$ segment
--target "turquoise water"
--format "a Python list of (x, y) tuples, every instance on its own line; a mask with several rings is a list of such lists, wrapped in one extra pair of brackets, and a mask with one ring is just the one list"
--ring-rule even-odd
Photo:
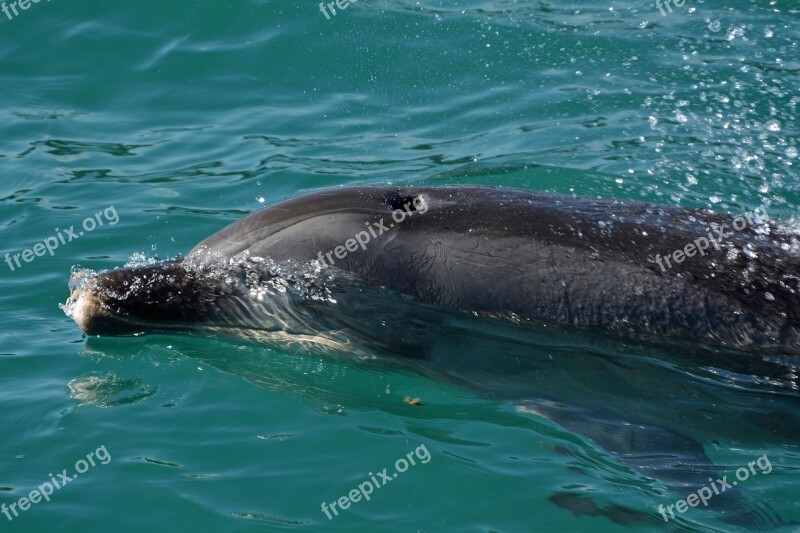
[[(772, 217), (794, 227), (799, 202), (797, 103), (800, 99), (800, 10), (791, 1), (686, 2), (663, 17), (654, 3), (361, 0), (327, 20), (314, 2), (255, 1), (111, 3), (89, 0), (79, 3), (40, 1), (10, 17), (0, 14), (2, 258), (61, 235), (57, 249), (14, 267), (0, 263), (0, 419), (6, 435), (0, 443), (0, 502), (8, 507), (91, 453), (95, 466), (9, 521), (0, 514), (0, 529), (26, 531), (142, 530), (167, 526), (176, 530), (515, 531), (737, 530), (712, 511), (692, 508), (666, 526), (655, 508), (673, 503), (696, 489), (676, 490), (623, 464), (594, 439), (537, 415), (517, 412), (509, 390), (577, 405), (601, 406), (671, 428), (700, 442), (723, 476), (766, 454), (773, 470), (758, 471), (734, 490), (748, 505), (768, 507), (785, 522), (800, 521), (798, 370), (791, 362), (751, 366), (724, 353), (698, 359), (673, 351), (557, 336), (515, 352), (506, 346), (475, 341), (459, 347), (474, 367), (474, 388), (397, 364), (367, 364), (201, 335), (87, 339), (57, 305), (67, 299), (70, 268), (110, 269), (136, 257), (173, 257), (242, 215), (302, 192), (344, 184), (436, 185), (474, 183), (704, 207), (737, 213), (763, 206)], [(330, 520), (320, 509), (416, 449), (417, 464)], [(78, 233), (89, 216), (98, 226), (67, 243), (70, 225)]]

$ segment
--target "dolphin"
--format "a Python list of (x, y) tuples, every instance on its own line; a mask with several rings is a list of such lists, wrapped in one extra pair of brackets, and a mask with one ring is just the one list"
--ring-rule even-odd
[[(240, 219), (196, 245), (184, 258), (128, 266), (98, 273), (76, 271), (64, 309), (88, 335), (128, 335), (175, 331), (222, 332), (369, 358), (383, 351), (403, 355), (424, 372), (501, 398), (513, 381), (518, 409), (549, 419), (569, 431), (583, 435), (638, 472), (663, 481), (671, 489), (682, 493), (719, 472), (697, 440), (656, 422), (651, 414), (627, 412), (627, 406), (585, 406), (553, 400), (564, 394), (555, 383), (545, 395), (533, 398), (517, 363), (525, 356), (509, 356), (509, 372), (487, 380), (484, 370), (499, 363), (436, 344), (442, 331), (463, 331), (496, 323), (506, 342), (524, 352), (530, 337), (512, 331), (558, 331), (762, 353), (767, 350), (795, 353), (800, 329), (797, 300), (800, 261), (792, 234), (762, 214), (744, 218), (702, 209), (689, 209), (618, 200), (565, 196), (506, 188), (467, 186), (397, 188), (368, 186), (322, 190), (280, 202)], [(738, 497), (717, 498), (727, 522), (751, 524), (759, 522), (751, 510), (743, 510)], [(577, 509), (587, 504), (573, 495), (557, 495), (556, 504)], [(605, 508), (592, 512), (632, 521), (630, 513)]]
[[(252, 213), (197, 244), (186, 258), (113, 270), (94, 275), (77, 274), (65, 310), (87, 334), (128, 334), (181, 329), (223, 329), (229, 332), (271, 332), (313, 336), (325, 331), (359, 329), (353, 313), (383, 306), (381, 292), (391, 292), (423, 306), (536, 325), (546, 324), (621, 337), (697, 343), (736, 349), (796, 351), (800, 329), (798, 297), (800, 264), (795, 238), (766, 217), (741, 218), (708, 210), (671, 207), (629, 201), (568, 196), (496, 187), (450, 186), (430, 188), (346, 187), (304, 194)], [(401, 334), (386, 344), (403, 342)], [(375, 332), (361, 327), (367, 339)]]

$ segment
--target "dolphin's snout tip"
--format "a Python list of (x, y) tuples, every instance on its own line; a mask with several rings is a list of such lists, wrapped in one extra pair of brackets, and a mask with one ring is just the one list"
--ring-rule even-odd
[(88, 334), (92, 334), (99, 333), (97, 326), (98, 324), (98, 318), (104, 314), (100, 300), (91, 290), (84, 288), (76, 288), (71, 294), (66, 303), (61, 306), (65, 313), (74, 320), (81, 330)]
[(129, 328), (123, 319), (111, 310), (115, 308), (113, 293), (109, 293), (108, 286), (112, 280), (107, 273), (95, 273), (84, 269), (73, 273), (69, 284), (71, 293), (66, 302), (60, 306), (67, 316), (73, 319), (80, 329), (88, 335), (115, 334), (121, 334), (128, 333)]
[(69, 287), (71, 291), (70, 295), (65, 303), (59, 305), (66, 315), (73, 319), (83, 332), (92, 333), (93, 327), (94, 317), (103, 311), (100, 300), (95, 294), (96, 284), (92, 282), (97, 275), (89, 269), (73, 269), (69, 282)]

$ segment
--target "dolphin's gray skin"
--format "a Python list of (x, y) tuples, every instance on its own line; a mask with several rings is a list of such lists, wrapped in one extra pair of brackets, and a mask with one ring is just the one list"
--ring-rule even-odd
[[(94, 278), (95, 291), (85, 286), (72, 295), (72, 315), (86, 333), (105, 334), (205, 326), (274, 330), (289, 323), (253, 306), (250, 298), (202, 271), (208, 257), (228, 259), (246, 254), (275, 262), (288, 261), (306, 263), (320, 259), (368, 287), (383, 287), (433, 306), (510, 318), (593, 329), (623, 336), (684, 339), (737, 348), (796, 348), (800, 329), (798, 298), (800, 260), (790, 239), (769, 221), (733, 232), (733, 217), (716, 212), (489, 187), (394, 188), (352, 187), (315, 192), (268, 207), (239, 220), (197, 245), (183, 262), (113, 271)], [(707, 235), (712, 226), (732, 234), (704, 252), (667, 267), (663, 258)], [(239, 265), (237, 274), (243, 279), (255, 276), (263, 281), (275, 274)], [(344, 245), (358, 235), (370, 241), (348, 252)], [(395, 223), (391, 214), (405, 205), (404, 220)], [(341, 259), (331, 253), (339, 247)], [(289, 311), (271, 308), (277, 315)]]

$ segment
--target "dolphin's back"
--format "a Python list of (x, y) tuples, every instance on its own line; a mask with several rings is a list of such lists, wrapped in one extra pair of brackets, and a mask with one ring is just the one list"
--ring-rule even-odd
[[(596, 327), (637, 335), (682, 337), (739, 346), (796, 344), (798, 317), (796, 302), (798, 261), (772, 223), (746, 227), (704, 253), (663, 269), (654, 261), (707, 235), (711, 226), (724, 225), (730, 233), (734, 217), (720, 213), (613, 200), (560, 196), (529, 191), (481, 187), (393, 188), (351, 187), (324, 191), (291, 199), (251, 214), (198, 244), (189, 256), (208, 250), (230, 256), (246, 251), (252, 255), (277, 260), (316, 260), (381, 222), (385, 230), (339, 260), (333, 253), (326, 262), (369, 283), (415, 297), (424, 302), (458, 310), (513, 315), (526, 319), (587, 327)], [(406, 214), (402, 222), (392, 218), (393, 211), (419, 198), (425, 206)]]

